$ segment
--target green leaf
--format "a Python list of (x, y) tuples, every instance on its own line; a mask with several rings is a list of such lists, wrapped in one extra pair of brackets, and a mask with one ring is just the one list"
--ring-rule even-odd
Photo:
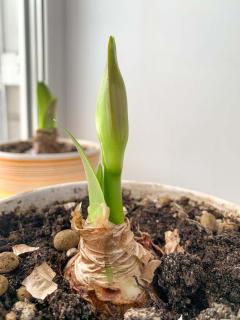
[(56, 124), (53, 119), (55, 118), (56, 108), (57, 98), (52, 95), (49, 89), (44, 82), (38, 82), (37, 87), (37, 92), (38, 112), (38, 128), (41, 129), (46, 129), (46, 130), (55, 128)]
[(98, 166), (96, 174), (96, 176), (98, 180), (100, 185), (103, 192), (104, 194), (104, 177), (103, 168), (101, 163), (99, 163)]
[(89, 161), (83, 149), (80, 144), (72, 134), (66, 129), (65, 130), (65, 131), (69, 136), (72, 140), (77, 149), (83, 163), (84, 168), (86, 176), (88, 183), (89, 203), (88, 214), (89, 212), (88, 218), (88, 220), (91, 224), (103, 214), (103, 204), (105, 204), (105, 202), (104, 195), (99, 182)]

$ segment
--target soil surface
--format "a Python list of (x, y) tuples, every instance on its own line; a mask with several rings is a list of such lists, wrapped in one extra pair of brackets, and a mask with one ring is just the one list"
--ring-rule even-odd
[[(124, 203), (135, 234), (139, 236), (139, 230), (150, 234), (155, 244), (164, 249), (165, 243), (165, 232), (177, 229), (180, 237), (180, 245), (185, 252), (166, 254), (159, 253), (160, 265), (156, 271), (153, 281), (153, 290), (149, 291), (148, 304), (141, 309), (128, 310), (124, 319), (178, 320), (182, 315), (182, 320), (191, 319), (223, 319), (223, 310), (225, 310), (224, 319), (240, 319), (240, 225), (235, 221), (229, 221), (223, 218), (221, 212), (203, 204), (198, 204), (186, 198), (175, 201), (167, 199), (157, 202), (145, 199), (141, 200), (134, 200), (129, 194), (124, 196)], [(90, 305), (71, 289), (63, 277), (63, 270), (68, 260), (65, 253), (57, 252), (53, 246), (53, 237), (59, 231), (70, 227), (70, 217), (71, 209), (67, 209), (63, 204), (58, 204), (41, 212), (33, 208), (31, 212), (24, 215), (17, 212), (11, 212), (0, 216), (0, 252), (11, 251), (13, 245), (21, 243), (41, 248), (37, 251), (21, 255), (19, 267), (6, 275), (10, 283), (8, 291), (0, 298), (0, 319), (5, 319), (6, 313), (10, 311), (17, 300), (16, 291), (21, 285), (22, 281), (31, 273), (34, 267), (46, 261), (57, 274), (53, 280), (58, 284), (58, 289), (43, 301), (35, 299), (30, 300), (35, 304), (36, 312), (33, 319), (100, 319), (100, 315), (95, 315), (91, 309)], [(204, 212), (208, 212), (216, 223), (214, 227), (206, 225), (200, 220)], [(88, 199), (84, 198), (82, 204), (83, 211), (85, 215), (88, 204)], [(114, 315), (106, 319), (123, 319), (123, 317)], [(16, 319), (23, 319), (19, 313)]]
[[(28, 154), (34, 154), (35, 152), (33, 149), (33, 143), (30, 141), (20, 141), (16, 143), (10, 143), (2, 145), (0, 145), (0, 151), (5, 152), (13, 153)], [(58, 152), (50, 152), (53, 153), (60, 153), (77, 152), (77, 151), (74, 145), (68, 143), (58, 142), (57, 141), (58, 148)]]

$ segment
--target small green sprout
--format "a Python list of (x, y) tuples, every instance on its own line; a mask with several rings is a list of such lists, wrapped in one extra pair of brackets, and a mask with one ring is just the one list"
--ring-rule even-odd
[[(124, 154), (128, 138), (128, 121), (127, 100), (126, 91), (123, 79), (118, 66), (114, 37), (110, 36), (108, 44), (107, 58), (107, 62), (104, 75), (101, 84), (97, 102), (96, 121), (96, 126), (101, 147), (102, 161), (99, 166), (96, 174), (95, 174), (82, 149), (77, 140), (67, 131), (68, 134), (77, 148), (84, 165), (88, 182), (89, 196), (90, 203), (89, 210), (90, 220), (94, 219), (94, 210), (98, 210), (103, 204), (108, 206), (110, 210), (109, 220), (115, 224), (120, 224), (124, 222), (124, 216), (122, 198), (121, 178)], [(99, 210), (96, 215), (100, 214)]]
[(56, 122), (54, 121), (56, 110), (56, 108), (57, 98), (52, 95), (49, 89), (44, 82), (38, 82), (37, 87), (37, 92), (38, 114), (38, 129), (47, 130), (47, 131), (56, 128)]

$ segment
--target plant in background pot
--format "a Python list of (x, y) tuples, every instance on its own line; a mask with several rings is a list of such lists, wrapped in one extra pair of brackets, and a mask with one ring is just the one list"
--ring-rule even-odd
[(96, 122), (102, 153), (102, 161), (96, 173), (88, 161), (83, 149), (76, 139), (67, 131), (77, 148), (83, 163), (88, 182), (68, 184), (41, 189), (0, 202), (0, 260), (0, 318), (11, 319), (42, 319), (123, 319), (127, 320), (160, 319), (194, 319), (198, 320), (219, 319), (237, 320), (240, 315), (240, 279), (239, 275), (240, 255), (240, 206), (206, 195), (173, 187), (147, 183), (123, 182), (123, 196), (121, 188), (121, 177), (123, 158), (128, 136), (127, 102), (124, 84), (117, 63), (114, 39), (110, 37), (108, 47), (108, 59), (98, 98)]
[[(35, 133), (32, 140), (4, 143), (0, 144), (0, 197), (19, 192), (32, 190), (33, 188), (67, 182), (83, 180), (85, 177), (83, 169), (77, 152), (70, 140), (62, 139), (59, 138), (55, 120), (56, 116), (57, 98), (53, 96), (48, 87), (43, 82), (39, 82), (37, 86), (38, 122), (38, 128)], [(99, 159), (99, 148), (96, 143), (88, 141), (81, 141), (87, 155), (93, 166), (96, 167)], [(81, 166), (79, 171), (79, 165)]]
[(37, 153), (56, 153), (65, 151), (66, 152), (72, 150), (71, 145), (59, 144), (57, 140), (57, 135), (58, 137), (55, 119), (56, 117), (56, 112), (57, 98), (53, 96), (49, 89), (44, 82), (38, 82), (37, 89), (38, 111), (38, 128), (35, 135), (33, 139), (33, 150)]

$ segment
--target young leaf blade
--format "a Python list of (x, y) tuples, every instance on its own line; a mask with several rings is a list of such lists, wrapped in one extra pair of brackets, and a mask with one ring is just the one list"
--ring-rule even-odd
[(95, 222), (93, 221), (99, 218), (99, 217), (102, 213), (103, 204), (106, 205), (105, 202), (104, 195), (99, 182), (89, 161), (85, 154), (85, 153), (79, 142), (76, 139), (67, 129), (64, 129), (73, 142), (81, 158), (88, 183), (89, 202), (89, 206), (88, 210), (89, 214), (88, 219), (90, 223)]
[(102, 163), (99, 163), (98, 166), (96, 173), (96, 176), (102, 189), (102, 190), (104, 194), (104, 175)]
[(38, 82), (37, 87), (37, 92), (38, 112), (38, 128), (41, 129), (52, 129), (56, 127), (56, 123), (54, 121), (56, 109), (57, 98), (52, 95), (49, 89), (44, 82)]

